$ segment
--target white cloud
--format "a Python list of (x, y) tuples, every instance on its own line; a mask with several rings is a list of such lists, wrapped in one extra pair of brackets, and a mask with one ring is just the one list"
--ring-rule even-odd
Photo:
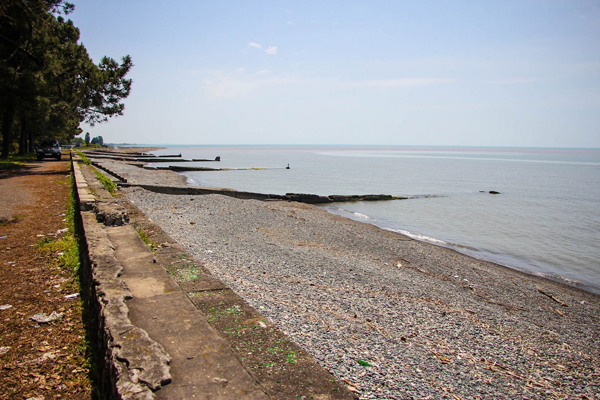
[(251, 48), (256, 48), (260, 49), (263, 47), (259, 44), (254, 42), (250, 42), (249, 44), (248, 42), (248, 46)]
[(296, 24), (292, 21), (287, 21), (287, 24), (290, 25), (294, 25)]
[(275, 46), (270, 46), (264, 51), (268, 54), (271, 55), (275, 55), (277, 52), (278, 48)]

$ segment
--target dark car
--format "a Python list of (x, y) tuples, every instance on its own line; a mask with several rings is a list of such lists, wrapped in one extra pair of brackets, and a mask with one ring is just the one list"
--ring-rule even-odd
[(61, 148), (58, 140), (50, 139), (45, 139), (40, 141), (36, 149), (37, 160), (40, 161), (44, 158), (51, 157), (60, 160), (61, 158)]

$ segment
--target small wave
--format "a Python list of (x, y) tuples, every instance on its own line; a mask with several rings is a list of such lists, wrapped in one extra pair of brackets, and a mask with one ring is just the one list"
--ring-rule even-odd
[(394, 232), (399, 233), (417, 240), (425, 241), (445, 245), (449, 245), (451, 244), (442, 240), (430, 237), (425, 235), (413, 233), (409, 231), (399, 229), (389, 228), (383, 228), (383, 229)]
[(343, 212), (348, 213), (361, 218), (366, 219), (372, 219), (372, 218), (366, 215), (356, 212), (352, 211), (342, 208), (338, 208), (338, 210)]
[(180, 174), (186, 178), (186, 185), (194, 187), (199, 187), (203, 185), (191, 174), (185, 173)]
[(353, 212), (353, 215), (366, 219), (372, 219), (368, 216), (357, 212)]

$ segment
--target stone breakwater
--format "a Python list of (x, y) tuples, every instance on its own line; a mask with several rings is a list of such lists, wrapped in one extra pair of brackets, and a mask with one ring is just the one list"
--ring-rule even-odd
[(600, 346), (597, 339), (600, 333), (600, 298), (596, 295), (476, 259), (369, 225), (336, 216), (310, 205), (293, 202), (239, 199), (216, 194), (200, 195), (168, 195), (132, 187), (123, 189), (125, 195), (217, 276), (316, 358), (320, 363), (366, 398), (595, 398), (600, 390)]

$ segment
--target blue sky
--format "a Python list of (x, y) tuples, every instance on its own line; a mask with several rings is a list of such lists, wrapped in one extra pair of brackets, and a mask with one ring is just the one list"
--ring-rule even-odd
[(236, 1), (74, 0), (76, 11), (69, 16), (81, 30), (81, 39), (96, 63), (104, 54), (117, 59), (129, 53), (135, 65), (129, 76), (135, 81), (123, 115), (93, 127), (82, 126), (92, 137), (100, 135), (108, 142), (192, 144), (337, 144), (575, 147), (600, 147), (600, 2), (595, 0), (411, 1), (340, 1)]

